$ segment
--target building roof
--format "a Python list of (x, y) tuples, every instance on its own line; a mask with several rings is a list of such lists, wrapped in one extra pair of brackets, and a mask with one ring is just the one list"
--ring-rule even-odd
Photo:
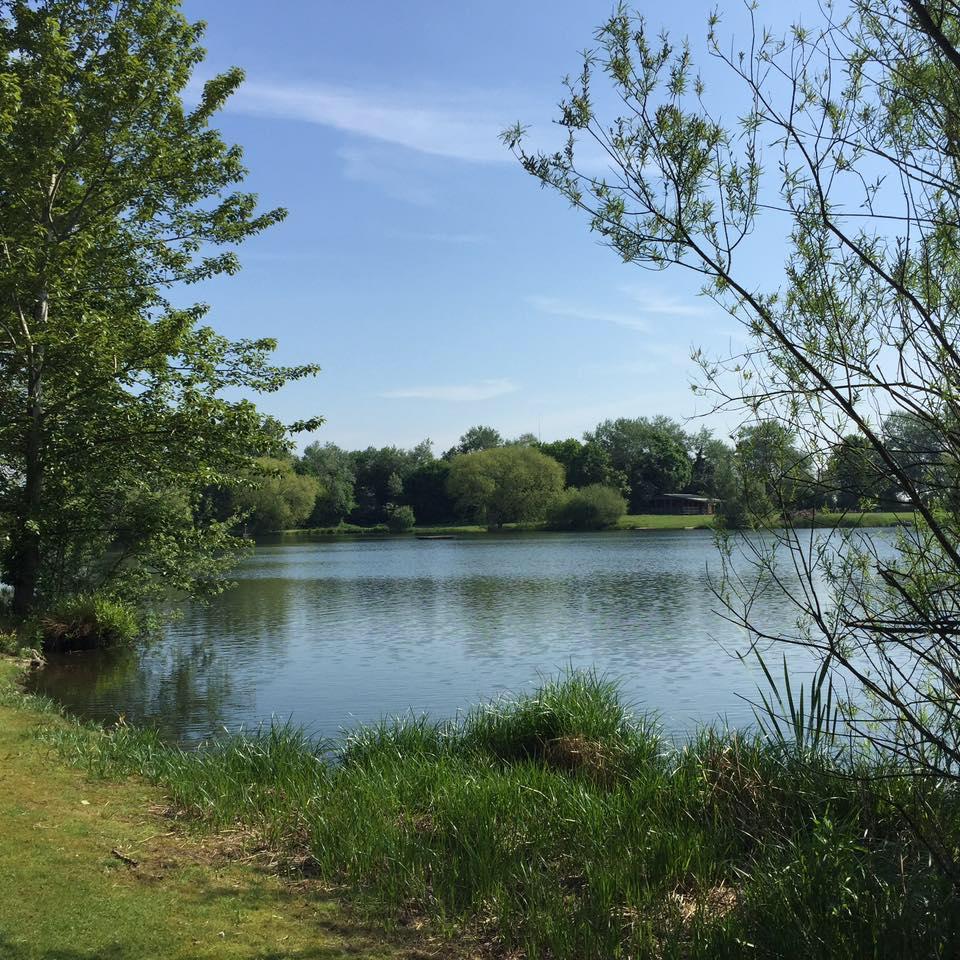
[(666, 493), (659, 495), (664, 498), (677, 499), (706, 503), (720, 503), (719, 499), (705, 496), (680, 493)]

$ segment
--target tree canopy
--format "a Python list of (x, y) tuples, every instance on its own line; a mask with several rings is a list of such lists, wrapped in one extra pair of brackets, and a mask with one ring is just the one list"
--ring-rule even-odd
[[(786, 551), (805, 579), (796, 631), (770, 638), (752, 614), (753, 594), (733, 567), (724, 596), (753, 639), (800, 644), (868, 696), (843, 701), (847, 726), (912, 771), (956, 779), (960, 768), (960, 729), (956, 722), (956, 661), (960, 651), (960, 542), (956, 466), (960, 459), (960, 271), (960, 121), (960, 11), (955, 4), (912, 0), (853, 0), (847, 15), (826, 4), (821, 22), (794, 27), (781, 36), (758, 26), (756, 7), (748, 4), (749, 35), (741, 46), (727, 46), (718, 13), (708, 20), (707, 52), (733, 83), (717, 97), (686, 42), (676, 43), (621, 5), (602, 27), (568, 86), (557, 120), (570, 134), (565, 149), (549, 154), (527, 147), (521, 125), (504, 133), (527, 171), (586, 215), (589, 225), (628, 265), (692, 271), (704, 284), (703, 291), (746, 327), (749, 349), (730, 358), (701, 355), (703, 393), (787, 430), (806, 464), (823, 463), (844, 437), (860, 437), (920, 524), (901, 535), (893, 555), (837, 534), (815, 541), (790, 527), (769, 532), (780, 550), (739, 545), (776, 584), (776, 553)], [(782, 245), (784, 270), (756, 273), (751, 260), (758, 246)], [(601, 173), (583, 160), (585, 142), (600, 149), (610, 169)], [(789, 469), (769, 492), (778, 496), (796, 483)], [(911, 431), (884, 429), (890, 417), (907, 418)]]
[(0, 571), (14, 589), (14, 608), (21, 615), (68, 592), (102, 586), (131, 595), (162, 589), (215, 589), (237, 546), (224, 523), (202, 520), (197, 507), (210, 484), (234, 484), (262, 456), (283, 454), (286, 440), (269, 429), (248, 396), (316, 372), (313, 365), (285, 368), (271, 365), (272, 339), (230, 341), (202, 324), (206, 306), (174, 307), (170, 292), (238, 269), (232, 247), (284, 219), (284, 210), (258, 211), (256, 197), (239, 188), (245, 174), (240, 149), (223, 141), (210, 121), (243, 79), (238, 69), (208, 79), (195, 106), (185, 106), (184, 94), (203, 58), (201, 25), (188, 23), (175, 0), (90, 1), (80, 4), (67, 0), (12, 0), (0, 18), (0, 368), (0, 517), (7, 536)]
[(451, 463), (448, 481), (448, 491), (463, 515), (492, 527), (502, 526), (506, 522), (529, 521), (543, 519), (549, 505), (563, 491), (563, 468), (554, 460), (532, 447), (512, 445), (458, 455)]

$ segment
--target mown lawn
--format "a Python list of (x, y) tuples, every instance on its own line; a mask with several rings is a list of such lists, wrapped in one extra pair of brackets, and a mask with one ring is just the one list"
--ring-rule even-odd
[(254, 855), (250, 862), (238, 862), (254, 853), (247, 834), (225, 832), (190, 836), (163, 814), (166, 804), (162, 791), (135, 778), (114, 782), (90, 779), (37, 740), (38, 727), (54, 728), (62, 722), (56, 715), (11, 705), (12, 663), (0, 660), (0, 957), (4, 960), (241, 960), (333, 960), (337, 958), (390, 958), (413, 955), (345, 916), (338, 904), (307, 885), (297, 886), (279, 877), (268, 856)]

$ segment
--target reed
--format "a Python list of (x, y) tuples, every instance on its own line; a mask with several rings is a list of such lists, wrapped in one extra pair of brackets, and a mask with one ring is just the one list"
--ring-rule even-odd
[[(960, 942), (960, 915), (952, 887), (937, 871), (904, 814), (921, 807), (938, 820), (942, 841), (956, 849), (960, 807), (954, 794), (826, 747), (829, 738), (800, 725), (807, 739), (801, 752), (779, 737), (706, 729), (680, 747), (666, 742), (651, 719), (629, 715), (613, 683), (591, 674), (570, 674), (526, 696), (487, 702), (453, 723), (411, 717), (359, 730), (339, 743), (317, 744), (289, 725), (263, 729), (254, 736), (212, 742), (193, 752), (164, 745), (154, 733), (123, 726), (101, 732), (77, 723), (51, 725), (45, 734), (60, 751), (98, 776), (140, 775), (164, 786), (175, 806), (202, 827), (244, 826), (382, 919), (428, 921), (441, 934), (471, 937), (493, 951), (535, 958), (901, 957), (955, 955)], [(805, 710), (828, 715), (826, 692)]]

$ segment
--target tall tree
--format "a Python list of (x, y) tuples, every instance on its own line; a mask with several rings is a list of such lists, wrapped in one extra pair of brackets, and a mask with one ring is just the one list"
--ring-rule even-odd
[(355, 474), (349, 454), (334, 444), (314, 442), (306, 446), (297, 467), (303, 473), (316, 479), (320, 486), (316, 499), (313, 512), (308, 520), (311, 525), (324, 526), (339, 524), (356, 506), (354, 495)]
[(111, 582), (117, 590), (139, 593), (158, 583), (177, 589), (215, 588), (233, 546), (223, 524), (198, 522), (194, 507), (209, 484), (231, 483), (251, 467), (257, 455), (282, 454), (285, 442), (267, 429), (250, 400), (225, 400), (222, 391), (276, 391), (286, 380), (311, 374), (315, 367), (276, 368), (269, 361), (272, 339), (231, 342), (201, 324), (205, 306), (173, 307), (168, 291), (238, 269), (231, 247), (283, 219), (283, 210), (258, 212), (256, 197), (236, 188), (245, 176), (240, 149), (225, 143), (209, 121), (243, 79), (235, 69), (208, 80), (195, 107), (185, 107), (183, 96), (202, 57), (202, 25), (188, 23), (175, 0), (10, 0), (0, 16), (0, 512), (10, 535), (2, 559), (2, 577), (13, 585), (15, 611), (22, 615), (65, 590)]
[(551, 504), (563, 490), (563, 469), (559, 463), (534, 448), (512, 445), (459, 455), (451, 463), (448, 480), (448, 491), (464, 515), (493, 527), (500, 527), (506, 522), (542, 520)]
[(461, 436), (457, 444), (444, 454), (444, 458), (449, 460), (458, 455), (489, 449), (503, 445), (504, 441), (502, 436), (495, 428), (484, 425), (478, 425), (470, 428)]
[(687, 449), (688, 439), (680, 425), (666, 417), (658, 416), (651, 419), (645, 418), (608, 420), (603, 422), (591, 433), (585, 436), (588, 446), (595, 445), (605, 451), (614, 469), (621, 472), (627, 479), (631, 511), (638, 512), (654, 497), (660, 494), (681, 491), (690, 482), (692, 465)]
[[(822, 459), (844, 435), (861, 436), (917, 517), (918, 526), (902, 533), (893, 552), (836, 533), (816, 540), (790, 528), (769, 533), (780, 549), (753, 552), (761, 571), (777, 582), (775, 552), (787, 551), (805, 579), (796, 631), (768, 639), (801, 645), (866, 695), (843, 701), (848, 726), (914, 773), (960, 778), (956, 664), (960, 656), (960, 524), (955, 495), (935, 503), (880, 426), (892, 412), (920, 420), (952, 479), (943, 492), (955, 494), (960, 450), (960, 13), (957, 4), (917, 0), (852, 0), (846, 19), (826, 4), (821, 24), (797, 26), (781, 38), (755, 26), (739, 49), (721, 40), (718, 15), (709, 20), (708, 50), (744, 93), (737, 105), (728, 87), (716, 98), (685, 43), (677, 45), (621, 6), (597, 34), (597, 43), (570, 84), (558, 118), (570, 134), (566, 148), (550, 155), (524, 149), (522, 127), (504, 134), (527, 170), (589, 216), (589, 224), (627, 262), (665, 270), (682, 265), (706, 282), (705, 290), (747, 328), (753, 345), (744, 357), (703, 359), (704, 388), (799, 435), (799, 448)], [(754, 639), (767, 639), (763, 624), (753, 619), (750, 593), (739, 595), (733, 577), (729, 601)], [(755, 271), (754, 252), (783, 242), (783, 275)], [(580, 164), (582, 141), (598, 144), (612, 169), (608, 176)], [(598, 92), (605, 83), (613, 89), (609, 99)], [(608, 101), (616, 111), (603, 119)]]

